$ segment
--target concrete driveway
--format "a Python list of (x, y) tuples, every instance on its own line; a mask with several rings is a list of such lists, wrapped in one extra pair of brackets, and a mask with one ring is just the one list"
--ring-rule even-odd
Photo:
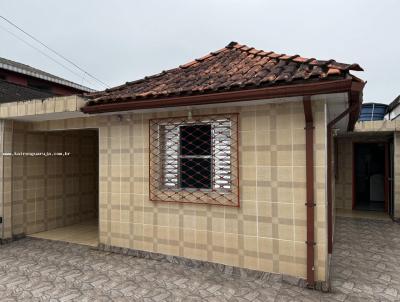
[(348, 218), (337, 218), (336, 241), (333, 263), (333, 293), (326, 294), (296, 287), (272, 279), (262, 280), (224, 275), (214, 271), (157, 261), (98, 251), (86, 246), (33, 238), (27, 238), (0, 247), (0, 301), (157, 301), (399, 301), (400, 265), (400, 229), (399, 225), (388, 222), (365, 220), (355, 220)]
[(334, 250), (332, 262), (332, 285), (335, 298), (340, 301), (400, 301), (400, 225), (389, 220), (383, 220), (359, 219), (338, 217), (336, 224)]

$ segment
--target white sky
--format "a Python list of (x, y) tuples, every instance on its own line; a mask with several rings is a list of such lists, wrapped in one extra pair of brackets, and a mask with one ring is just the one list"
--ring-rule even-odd
[[(150, 0), (143, 1), (129, 0), (0, 0), (0, 13), (111, 86), (130, 81), (174, 67), (223, 47), (233, 40), (259, 49), (322, 59), (332, 59), (346, 63), (359, 63), (366, 71), (354, 73), (368, 82), (364, 91), (364, 101), (390, 103), (400, 92), (400, 0), (338, 0), (332, 1), (310, 0), (295, 1), (279, 0)], [(0, 19), (0, 56), (27, 64), (70, 80), (97, 89), (102, 87), (89, 84), (79, 77), (59, 66), (6, 32), (4, 28), (20, 34)]]

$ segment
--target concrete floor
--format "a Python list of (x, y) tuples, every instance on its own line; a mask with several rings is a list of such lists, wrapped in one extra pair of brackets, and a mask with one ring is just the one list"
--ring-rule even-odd
[(88, 220), (80, 223), (64, 227), (54, 229), (47, 231), (42, 232), (29, 235), (31, 237), (45, 239), (62, 241), (79, 244), (91, 246), (97, 246), (99, 234), (98, 233), (98, 220)]
[(400, 301), (400, 225), (389, 221), (375, 220), (359, 218), (337, 217), (336, 222), (334, 251), (332, 261), (332, 293), (322, 293), (282, 283), (274, 278), (256, 279), (225, 275), (210, 269), (195, 268), (172, 263), (145, 259), (99, 251), (91, 247), (69, 243), (33, 238), (27, 238), (0, 246), (0, 301), (7, 301), (233, 301), (393, 301)]
[(331, 268), (332, 272), (332, 281), (333, 293), (338, 301), (400, 301), (400, 225), (390, 220), (340, 217), (336, 217), (336, 223), (334, 249)]
[(378, 220), (382, 220), (391, 221), (391, 219), (388, 214), (384, 212), (372, 211), (365, 211), (346, 209), (336, 209), (336, 216), (340, 217), (359, 218), (371, 219)]

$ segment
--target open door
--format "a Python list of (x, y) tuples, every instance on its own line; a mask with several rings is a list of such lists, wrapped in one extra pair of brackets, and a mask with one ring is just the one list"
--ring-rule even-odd
[(354, 186), (355, 184), (354, 192), (355, 192), (353, 208), (359, 210), (388, 212), (388, 193), (389, 189), (388, 182), (389, 176), (388, 165), (389, 151), (388, 145), (386, 142), (378, 143), (354, 143)]

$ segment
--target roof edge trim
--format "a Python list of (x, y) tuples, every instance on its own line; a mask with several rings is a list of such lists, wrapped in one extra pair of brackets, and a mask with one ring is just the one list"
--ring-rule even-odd
[(11, 71), (17, 73), (23, 74), (28, 76), (37, 78), (50, 82), (69, 87), (86, 92), (95, 92), (96, 90), (64, 79), (60, 79), (46, 75), (41, 74), (36, 72), (27, 70), (7, 64), (3, 63), (0, 63), (0, 68)]
[(279, 86), (255, 89), (251, 89), (235, 91), (178, 97), (172, 97), (140, 100), (92, 105), (87, 105), (81, 109), (83, 113), (91, 114), (137, 110), (142, 109), (150, 109), (172, 107), (202, 105), (234, 102), (276, 98), (322, 94), (326, 94), (344, 92), (349, 92), (354, 82), (350, 77), (349, 79), (318, 82), (314, 83)]

